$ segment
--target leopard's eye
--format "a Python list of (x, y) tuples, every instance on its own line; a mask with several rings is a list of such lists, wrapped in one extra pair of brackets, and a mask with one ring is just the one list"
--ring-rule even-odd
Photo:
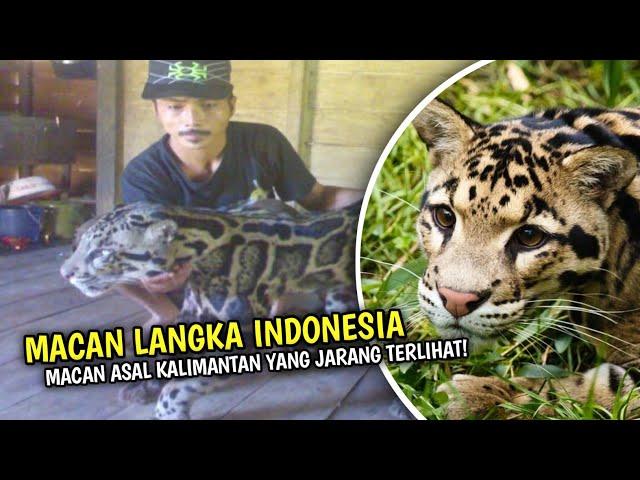
[(102, 269), (108, 264), (114, 261), (115, 257), (115, 251), (108, 249), (104, 249), (98, 248), (89, 253), (86, 258), (88, 263), (90, 261), (94, 268), (98, 269)]
[(531, 225), (526, 225), (521, 227), (514, 233), (514, 237), (519, 244), (524, 247), (530, 249), (537, 248), (543, 245), (548, 238), (548, 234), (539, 228)]
[(445, 229), (450, 229), (454, 227), (456, 222), (456, 218), (455, 215), (449, 207), (443, 206), (438, 206), (433, 209), (433, 218), (435, 222), (440, 228)]

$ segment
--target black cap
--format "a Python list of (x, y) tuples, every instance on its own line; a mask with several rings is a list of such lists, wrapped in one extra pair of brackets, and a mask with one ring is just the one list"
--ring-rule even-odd
[(227, 60), (150, 60), (148, 78), (141, 97), (147, 99), (152, 99), (181, 96), (201, 98), (221, 99), (226, 98), (232, 94), (233, 86), (230, 82), (231, 63)]

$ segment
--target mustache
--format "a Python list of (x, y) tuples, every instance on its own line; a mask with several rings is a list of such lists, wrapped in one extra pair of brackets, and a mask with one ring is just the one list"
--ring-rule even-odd
[(199, 135), (204, 136), (210, 135), (211, 132), (207, 130), (191, 129), (179, 132), (179, 136), (195, 135)]

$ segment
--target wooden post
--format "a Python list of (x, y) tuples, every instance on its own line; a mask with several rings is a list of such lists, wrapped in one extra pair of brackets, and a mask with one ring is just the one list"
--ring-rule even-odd
[(118, 145), (118, 130), (119, 108), (121, 78), (120, 73), (120, 62), (116, 60), (98, 60), (97, 65), (97, 114), (96, 137), (96, 209), (98, 215), (109, 211), (114, 208), (118, 192), (119, 168), (117, 159)]
[(319, 61), (315, 60), (308, 60), (304, 62), (304, 69), (302, 89), (302, 95), (300, 119), (300, 124), (298, 148), (298, 153), (304, 161), (307, 166), (310, 167), (313, 132), (313, 123), (315, 115), (316, 98), (317, 94), (318, 73)]
[(62, 190), (66, 192), (70, 192), (71, 188), (71, 184), (72, 164), (68, 163), (63, 165), (61, 184)]
[(25, 60), (21, 62), (19, 76), (19, 110), (22, 115), (27, 116), (33, 116), (33, 60)]
[[(20, 62), (19, 73), (19, 85), (18, 89), (19, 95), (19, 112), (25, 116), (33, 116), (33, 60), (25, 60)], [(18, 173), (20, 178), (29, 177), (33, 175), (34, 165), (30, 164), (21, 164), (18, 168)], [(22, 161), (33, 161), (33, 159), (22, 159)]]
[(286, 130), (285, 134), (296, 150), (300, 147), (300, 132), (303, 102), (303, 91), (305, 67), (305, 61), (301, 60), (290, 60), (290, 71), (288, 85), (288, 102), (287, 109)]
[(19, 178), (24, 178), (33, 176), (34, 170), (34, 165), (20, 165), (18, 168), (18, 172)]

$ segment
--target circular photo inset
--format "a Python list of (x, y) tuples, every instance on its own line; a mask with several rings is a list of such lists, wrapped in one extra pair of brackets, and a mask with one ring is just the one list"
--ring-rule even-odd
[(466, 338), (470, 354), (463, 359), (390, 363), (383, 368), (391, 383), (416, 416), (428, 419), (595, 419), (640, 418), (640, 179), (638, 172), (640, 149), (640, 61), (499, 61), (478, 63), (441, 86), (411, 113), (388, 145), (368, 188), (360, 235), (360, 283), (365, 309), (401, 309), (410, 341)]

